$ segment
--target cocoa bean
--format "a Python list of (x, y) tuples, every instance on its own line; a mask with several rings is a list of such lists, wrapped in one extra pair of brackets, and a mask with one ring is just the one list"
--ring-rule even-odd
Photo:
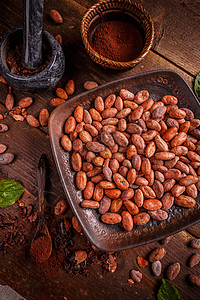
[(166, 275), (169, 280), (174, 280), (176, 278), (180, 271), (180, 264), (178, 263), (174, 263), (170, 265), (167, 270)]

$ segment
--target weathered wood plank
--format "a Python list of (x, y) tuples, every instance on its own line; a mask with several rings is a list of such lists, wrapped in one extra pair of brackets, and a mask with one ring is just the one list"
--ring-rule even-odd
[[(157, 280), (151, 273), (149, 266), (141, 270), (143, 274), (143, 281), (131, 287), (127, 285), (130, 270), (134, 268), (138, 269), (136, 261), (137, 254), (147, 258), (150, 251), (161, 244), (157, 242), (124, 252), (124, 256), (120, 260), (117, 271), (113, 274), (108, 273), (103, 274), (100, 266), (96, 265), (90, 268), (90, 276), (86, 278), (79, 275), (67, 274), (61, 268), (57, 275), (50, 274), (46, 275), (43, 270), (33, 264), (25, 255), (28, 245), (19, 250), (19, 256), (16, 256), (15, 248), (5, 257), (0, 254), (0, 272), (1, 282), (8, 284), (26, 298), (31, 300), (50, 299), (79, 299), (134, 299), (138, 300), (145, 299), (156, 299), (155, 295), (168, 264), (177, 261), (181, 263), (181, 272), (174, 282), (183, 299), (193, 299), (198, 298), (198, 289), (188, 285), (186, 277), (190, 270), (186, 265), (188, 258), (194, 251), (187, 245), (194, 236), (199, 237), (199, 224), (175, 235), (169, 244), (165, 246), (167, 253), (163, 260), (163, 273)], [(76, 83), (76, 94), (84, 91), (83, 83), (88, 80), (95, 80), (100, 84), (128, 76), (156, 69), (170, 69), (176, 71), (185, 78), (192, 87), (193, 76), (187, 74), (195, 75), (200, 67), (197, 54), (199, 40), (194, 37), (198, 30), (197, 22), (199, 14), (193, 15), (197, 1), (172, 1), (163, 0), (159, 1), (140, 1), (150, 12), (153, 18), (160, 15), (164, 20), (164, 34), (160, 42), (139, 65), (130, 70), (119, 72), (104, 70), (93, 63), (87, 54), (82, 43), (79, 31), (82, 16), (86, 9), (96, 2), (91, 0), (72, 0), (66, 1), (45, 1), (44, 28), (54, 35), (59, 34), (63, 35), (64, 44), (63, 48), (66, 56), (66, 70), (63, 78), (58, 85), (63, 87), (67, 80), (73, 78)], [(10, 128), (8, 132), (0, 136), (1, 142), (9, 146), (8, 150), (16, 154), (16, 159), (11, 165), (1, 167), (1, 174), (10, 179), (18, 180), (36, 196), (37, 192), (37, 164), (41, 154), (46, 153), (50, 163), (50, 170), (51, 184), (49, 201), (52, 206), (59, 197), (64, 197), (64, 193), (57, 174), (52, 158), (49, 141), (43, 128), (38, 129), (30, 127), (26, 122), (16, 122), (10, 116), (1, 122), (8, 124)], [(22, 1), (17, 0), (13, 1), (9, 0), (1, 4), (2, 15), (0, 22), (0, 35), (4, 34), (8, 29), (22, 24)], [(26, 110), (37, 117), (41, 109), (45, 107), (52, 111), (48, 101), (55, 96), (55, 87), (46, 91), (33, 94), (34, 104)], [(64, 18), (64, 24), (56, 25), (49, 19), (49, 11), (53, 8), (59, 10)], [(86, 248), (86, 239), (76, 233), (74, 237), (76, 244), (76, 249)], [(6, 87), (0, 84), (0, 102), (4, 104), (6, 93)], [(14, 91), (17, 104), (20, 99), (29, 94), (21, 91)], [(29, 238), (29, 244), (34, 232), (27, 227), (27, 234)], [(194, 274), (200, 274), (199, 265), (190, 271)], [(5, 111), (4, 106), (0, 104), (0, 113)], [(69, 209), (66, 215), (72, 216), (72, 212)], [(183, 40), (179, 38), (186, 30)], [(194, 34), (190, 34), (190, 27)], [(184, 28), (187, 23), (187, 30)]]

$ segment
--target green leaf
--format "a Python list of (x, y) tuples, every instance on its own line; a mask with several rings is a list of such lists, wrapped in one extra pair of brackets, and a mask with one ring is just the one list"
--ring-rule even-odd
[(177, 289), (175, 288), (173, 284), (172, 284), (168, 281), (164, 279), (162, 280), (162, 284), (158, 292), (157, 297), (158, 300), (181, 300), (180, 296)]
[(200, 101), (200, 73), (196, 76), (194, 86), (194, 91), (199, 101)]
[(24, 191), (24, 189), (21, 184), (15, 181), (0, 180), (0, 207), (4, 207), (9, 206), (13, 204), (17, 201)]

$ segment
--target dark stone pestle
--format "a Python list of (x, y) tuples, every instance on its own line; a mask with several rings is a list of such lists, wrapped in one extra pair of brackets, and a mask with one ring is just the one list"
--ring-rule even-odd
[(22, 61), (23, 65), (28, 69), (37, 69), (41, 65), (42, 61), (42, 39), (43, 17), (43, 10), (44, 0), (23, 0), (23, 6), (24, 4), (23, 13), (23, 40)]
[[(42, 30), (43, 20), (43, 0), (24, 0), (24, 28), (18, 27), (11, 30), (4, 35), (0, 40), (0, 73), (7, 82), (10, 85), (15, 88), (32, 92), (38, 90), (48, 88), (55, 85), (61, 78), (64, 72), (65, 66), (65, 57), (62, 48), (58, 42), (54, 37), (44, 30)], [(31, 76), (26, 77), (17, 75), (11, 72), (9, 69), (6, 61), (8, 52), (14, 42), (23, 41), (22, 62), (27, 69), (37, 69), (42, 63), (42, 41), (45, 45), (49, 52), (50, 51), (52, 56), (48, 65), (40, 72)]]

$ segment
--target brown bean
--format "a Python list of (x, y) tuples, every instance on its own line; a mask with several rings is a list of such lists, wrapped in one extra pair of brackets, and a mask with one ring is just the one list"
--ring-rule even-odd
[(189, 278), (190, 284), (191, 282), (194, 286), (199, 287), (200, 287), (200, 276), (192, 275), (194, 274), (189, 274)]
[(124, 100), (130, 100), (130, 101), (134, 99), (134, 94), (129, 91), (125, 89), (121, 89), (120, 92), (120, 97)]
[(76, 175), (76, 185), (79, 190), (84, 190), (86, 186), (87, 182), (87, 177), (85, 172), (83, 171), (79, 171)]
[(144, 199), (143, 207), (148, 210), (154, 210), (152, 211), (160, 209), (162, 206), (162, 202), (156, 199), (146, 199), (145, 201)]
[(133, 226), (133, 221), (132, 217), (130, 213), (126, 211), (124, 211), (121, 213), (122, 219), (122, 224), (125, 230), (128, 231), (132, 230)]
[(71, 159), (71, 163), (74, 170), (75, 171), (77, 172), (81, 170), (82, 164), (82, 159), (79, 153), (75, 152), (73, 153), (72, 154)]
[(148, 158), (144, 158), (142, 161), (141, 166), (141, 170), (144, 175), (149, 174), (150, 174), (151, 170), (151, 164), (149, 159)]
[(133, 184), (135, 182), (136, 178), (136, 170), (133, 168), (129, 170), (127, 174), (127, 181), (130, 183), (128, 184)]
[(106, 189), (112, 189), (116, 188), (116, 186), (113, 182), (107, 181), (101, 181), (99, 184), (101, 188)]
[(10, 153), (4, 153), (0, 155), (0, 165), (6, 165), (11, 163), (14, 159), (14, 154)]
[(165, 178), (168, 179), (174, 179), (178, 180), (181, 176), (181, 174), (180, 170), (176, 169), (170, 169), (164, 173)]
[(132, 143), (134, 144), (136, 148), (143, 149), (145, 149), (145, 144), (144, 140), (140, 135), (136, 134), (132, 134), (131, 139)]
[(119, 96), (118, 95), (115, 101), (114, 106), (118, 109), (116, 110), (121, 111), (123, 108), (123, 101), (121, 97)]
[(145, 198), (153, 198), (151, 199), (156, 198), (156, 195), (154, 191), (151, 187), (147, 186), (141, 186), (140, 190), (141, 190)]
[(123, 103), (126, 108), (131, 108), (129, 109), (134, 110), (139, 106), (137, 104), (131, 101), (125, 100)]
[(171, 143), (171, 147), (174, 147), (182, 145), (186, 140), (187, 138), (187, 134), (184, 132), (180, 132), (172, 139)]
[[(104, 119), (110, 118), (114, 118), (118, 112), (119, 111), (115, 108), (108, 108), (104, 110), (101, 114)], [(101, 124), (104, 125), (109, 125), (107, 124)], [(117, 125), (115, 124), (110, 124), (113, 125)]]
[(133, 155), (132, 158), (132, 165), (135, 170), (138, 171), (140, 170), (142, 162), (141, 159), (142, 158), (138, 155)]
[(116, 98), (116, 95), (114, 94), (110, 94), (105, 100), (105, 109), (110, 108), (112, 107), (115, 102)]
[(71, 141), (67, 135), (63, 135), (61, 139), (61, 144), (64, 149), (69, 152), (70, 151), (72, 150), (72, 145)]
[(49, 115), (49, 114), (48, 110), (44, 108), (44, 109), (41, 110), (39, 116), (39, 121), (41, 125), (42, 127), (43, 125), (43, 127), (48, 125)]
[(126, 152), (127, 159), (129, 159), (129, 161), (132, 157), (132, 156), (137, 154), (137, 151), (135, 145), (129, 145)]
[(147, 127), (153, 130), (160, 131), (161, 130), (161, 126), (160, 126), (159, 122), (158, 122), (155, 120), (151, 119), (146, 122)]
[(2, 144), (0, 144), (0, 154), (4, 153), (6, 151), (7, 147), (6, 145)]
[(196, 253), (194, 254), (190, 257), (189, 263), (189, 267), (193, 267), (198, 264), (199, 264), (200, 260), (200, 254)]
[(171, 190), (171, 192), (174, 197), (178, 197), (185, 192), (185, 186), (183, 186), (176, 184), (176, 186), (175, 184)]
[(111, 199), (106, 196), (104, 196), (100, 202), (99, 208), (99, 212), (100, 214), (104, 214), (110, 209), (111, 203)]
[(152, 113), (152, 119), (156, 119), (163, 118), (163, 117), (165, 114), (167, 109), (166, 106), (160, 106), (156, 108), (155, 108)]
[(176, 166), (177, 162), (179, 161), (179, 157), (177, 156), (176, 155), (173, 159), (166, 161), (165, 162), (165, 166), (169, 169), (174, 168), (172, 167)]
[(50, 100), (50, 105), (54, 107), (56, 107), (66, 102), (65, 101), (65, 100), (61, 98), (54, 98)]
[(129, 212), (129, 213), (133, 215), (137, 215), (139, 213), (139, 209), (135, 203), (129, 200), (124, 200), (123, 203)]
[(97, 142), (95, 142), (89, 141), (88, 143), (87, 141), (86, 147), (88, 150), (96, 153), (101, 152), (105, 150), (105, 146), (104, 145)]
[(166, 193), (165, 193), (161, 200), (162, 204), (162, 208), (163, 210), (167, 210), (171, 208), (174, 203), (174, 198), (170, 192)]
[(143, 205), (144, 200), (144, 196), (142, 190), (140, 189), (136, 189), (134, 195), (134, 201), (135, 203), (138, 207), (142, 207)]
[(157, 248), (153, 250), (149, 256), (149, 261), (152, 262), (159, 261), (165, 256), (166, 252), (164, 248)]
[(114, 175), (113, 173), (113, 179), (117, 186), (120, 190), (124, 190), (128, 189), (129, 185), (128, 181), (121, 175), (119, 173), (115, 173)]
[(200, 162), (200, 154), (199, 156), (196, 152), (190, 151), (188, 151), (187, 155), (190, 160), (193, 161)]
[(84, 208), (88, 208), (95, 209), (99, 208), (99, 202), (91, 200), (83, 200), (81, 203), (81, 207)]
[(127, 117), (131, 112), (131, 108), (125, 108), (123, 109), (119, 112), (117, 113), (116, 117), (119, 119)]
[(118, 131), (117, 131), (113, 133), (113, 137), (115, 141), (118, 145), (123, 146), (123, 147), (128, 145), (129, 143), (128, 139), (124, 136), (124, 134)]
[(150, 218), (149, 214), (145, 213), (140, 213), (136, 215), (133, 217), (133, 220), (134, 224), (139, 225), (144, 225), (148, 223), (150, 219)]
[(142, 177), (137, 177), (135, 181), (135, 184), (140, 186), (144, 186), (148, 185), (148, 180)]
[(118, 199), (121, 195), (121, 190), (119, 189), (113, 189), (111, 190), (105, 190), (105, 192), (106, 196), (112, 199)]
[(191, 184), (193, 185), (186, 186), (186, 192), (188, 195), (189, 196), (193, 198), (196, 198), (198, 194), (197, 188), (195, 184)]
[(166, 120), (166, 125), (169, 127), (177, 127), (179, 130), (179, 123), (176, 119), (168, 118)]
[(169, 280), (174, 280), (176, 278), (180, 271), (180, 264), (178, 263), (174, 263), (170, 265), (167, 270), (166, 275)]
[(84, 193), (83, 194), (85, 199), (88, 200), (92, 198), (94, 191), (94, 183), (90, 181), (88, 181), (84, 190)]
[(159, 152), (155, 154), (155, 158), (159, 160), (170, 160), (174, 158), (175, 156), (175, 154), (170, 152)]
[(194, 184), (196, 184), (198, 181), (198, 177), (196, 176), (190, 175), (188, 175), (186, 176), (179, 181), (180, 185), (187, 186)]
[(195, 239), (191, 241), (190, 246), (195, 249), (200, 249), (200, 239)]
[(170, 95), (167, 95), (163, 96), (161, 100), (164, 104), (165, 105), (176, 105), (178, 103), (178, 99), (174, 96)]
[(159, 150), (164, 152), (169, 150), (167, 143), (166, 143), (163, 138), (158, 135), (155, 136), (155, 141), (156, 145)]
[(169, 141), (172, 140), (177, 133), (178, 130), (177, 127), (172, 127), (170, 128), (164, 133), (163, 138), (165, 141)]
[(175, 204), (182, 207), (189, 208), (194, 207), (196, 203), (196, 201), (192, 198), (188, 196), (184, 195), (180, 195), (179, 197), (175, 199)]
[(149, 92), (147, 90), (143, 90), (141, 91), (140, 91), (135, 95), (134, 102), (138, 104), (141, 104), (149, 98)]
[(185, 111), (180, 109), (173, 108), (169, 111), (169, 115), (173, 118), (178, 119), (184, 119), (186, 115), (186, 112)]
[(96, 109), (92, 108), (89, 110), (89, 111), (92, 118), (92, 120), (100, 122), (102, 121), (102, 118), (100, 114)]
[(94, 137), (98, 135), (98, 131), (93, 125), (89, 124), (85, 124), (84, 129), (90, 133), (90, 135)]
[(156, 146), (154, 141), (150, 141), (146, 147), (145, 152), (146, 157), (148, 158), (152, 157), (155, 153), (156, 149)]
[(128, 188), (128, 189), (122, 192), (121, 199), (124, 200), (128, 200), (132, 198), (133, 198), (134, 194), (134, 190), (130, 188)]
[(103, 173), (106, 179), (107, 180), (111, 182), (112, 180), (113, 174), (111, 169), (109, 169), (111, 168), (105, 165), (103, 167)]
[(62, 199), (63, 200), (58, 201), (54, 209), (54, 214), (57, 215), (61, 215), (65, 213), (67, 209), (67, 205), (68, 206), (66, 201)]
[(98, 87), (98, 84), (96, 82), (92, 81), (87, 81), (84, 83), (84, 87), (86, 90), (90, 90)]
[(93, 198), (94, 200), (99, 202), (103, 197), (104, 195), (104, 190), (100, 185), (99, 183), (95, 186), (94, 191)]
[(112, 157), (113, 159), (117, 159), (120, 163), (123, 162), (124, 158), (125, 160), (125, 155), (122, 153), (117, 152), (113, 154)]
[(141, 118), (141, 117), (143, 113), (143, 108), (144, 107), (140, 106), (138, 107), (134, 110), (133, 111), (131, 115), (131, 121), (133, 122)]
[(29, 125), (31, 125), (33, 127), (39, 127), (39, 125), (40, 125), (38, 120), (33, 116), (32, 115), (28, 115), (26, 118), (27, 121)]
[(102, 214), (101, 218), (102, 222), (106, 223), (107, 224), (115, 224), (120, 223), (122, 219), (121, 215), (120, 215), (116, 213), (110, 213), (106, 212), (108, 213)]
[(138, 125), (133, 123), (129, 123), (127, 126), (127, 132), (133, 134), (134, 133), (135, 134), (139, 134), (139, 136), (142, 132), (142, 128)]
[(65, 133), (68, 134), (74, 131), (76, 126), (76, 122), (74, 117), (69, 117), (66, 122), (65, 125)]
[(159, 171), (155, 171), (155, 178), (158, 180), (162, 183), (164, 183), (165, 179), (164, 175), (160, 172)]
[(0, 133), (8, 131), (9, 128), (8, 127), (6, 124), (2, 124), (1, 122), (0, 127)]
[(114, 199), (111, 204), (111, 206), (110, 211), (114, 213), (115, 213), (119, 212), (122, 206), (123, 202), (121, 199)]
[(104, 109), (104, 102), (102, 98), (103, 97), (98, 96), (95, 100), (94, 102), (94, 106), (97, 111), (101, 113)]
[(151, 217), (152, 218), (159, 221), (166, 220), (168, 217), (168, 213), (165, 211), (160, 209), (158, 210), (152, 211), (148, 211), (148, 212)]

